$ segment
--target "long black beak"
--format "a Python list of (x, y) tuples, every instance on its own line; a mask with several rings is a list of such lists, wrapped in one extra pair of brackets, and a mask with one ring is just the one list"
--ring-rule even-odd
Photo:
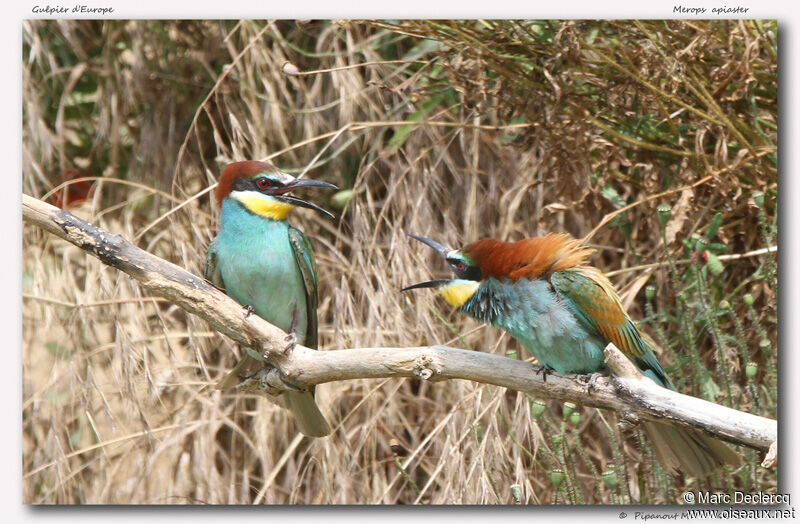
[(296, 179), (293, 183), (289, 184), (283, 188), (284, 190), (289, 189), (293, 190), (299, 188), (314, 187), (318, 187), (332, 189), (336, 190), (340, 189), (335, 185), (327, 182), (311, 179), (304, 179)]
[(451, 249), (439, 243), (424, 237), (417, 235), (412, 234), (408, 234), (408, 236), (425, 244), (433, 249), (438, 253), (445, 259), (447, 255), (451, 250)]
[(291, 204), (297, 206), (315, 210), (327, 216), (332, 219), (336, 218), (333, 214), (321, 207), (313, 203), (288, 195), (279, 195), (275, 198)]
[[(409, 234), (408, 236), (425, 244), (434, 250), (445, 259), (447, 255), (451, 250), (447, 247), (439, 243), (419, 235)], [(402, 288), (400, 292), (405, 291), (422, 288), (434, 288), (439, 287), (451, 281), (450, 279), (438, 279), (436, 280), (426, 281)]]
[(332, 219), (335, 218), (333, 214), (321, 207), (315, 204), (287, 194), (288, 192), (300, 188), (314, 187), (338, 190), (337, 185), (322, 181), (310, 179), (298, 179), (292, 183), (281, 188), (279, 193), (273, 196), (281, 200), (296, 206), (303, 207), (317, 211), (327, 216)]
[(402, 292), (414, 289), (425, 288), (434, 288), (439, 287), (450, 282), (450, 279), (438, 279), (436, 280), (426, 281), (402, 288), (401, 291)]

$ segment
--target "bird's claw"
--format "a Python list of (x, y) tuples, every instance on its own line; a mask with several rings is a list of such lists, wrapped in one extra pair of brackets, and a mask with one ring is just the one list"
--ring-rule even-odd
[(244, 316), (245, 320), (246, 319), (251, 315), (255, 313), (254, 307), (253, 306), (248, 304), (243, 307), (244, 311), (245, 311)]
[(298, 312), (296, 308), (294, 308), (292, 316), (292, 320), (290, 328), (285, 340), (288, 344), (285, 346), (283, 351), (284, 355), (288, 355), (292, 351), (296, 345), (298, 340), (296, 333), (296, 329), (298, 318)]
[(297, 338), (296, 334), (293, 330), (285, 337), (285, 341), (287, 341), (287, 345), (284, 347), (283, 352), (285, 355), (289, 353), (293, 350), (297, 343)]
[(600, 372), (595, 372), (593, 373), (580, 375), (578, 380), (584, 383), (585, 387), (585, 391), (588, 395), (595, 389), (597, 381), (600, 377), (604, 376), (604, 374)]
[(265, 394), (271, 397), (275, 397), (280, 395), (287, 391), (293, 391), (302, 392), (307, 391), (285, 379), (281, 371), (273, 366), (269, 365), (265, 365), (254, 373), (248, 376), (242, 377), (240, 382), (235, 386), (237, 390), (244, 392), (252, 392)]
[(540, 366), (534, 373), (538, 376), (540, 373), (542, 376), (543, 382), (547, 382), (547, 376), (552, 373), (551, 369), (545, 366)]

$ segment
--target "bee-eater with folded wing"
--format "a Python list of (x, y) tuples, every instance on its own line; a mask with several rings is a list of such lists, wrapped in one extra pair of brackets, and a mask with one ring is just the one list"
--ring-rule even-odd
[[(287, 215), (297, 206), (313, 209), (333, 217), (319, 206), (288, 194), (296, 189), (312, 187), (336, 189), (334, 185), (320, 181), (296, 178), (265, 162), (244, 161), (228, 164), (219, 178), (216, 199), (221, 208), (219, 232), (209, 246), (204, 274), (206, 278), (249, 310), (290, 334), (291, 338), (308, 347), (316, 349), (318, 341), (317, 326), (318, 283), (316, 263), (310, 243), (301, 231), (289, 225)], [(330, 426), (316, 404), (313, 391), (287, 390), (280, 397), (284, 406), (294, 414), (299, 430), (307, 436), (320, 437), (330, 434)], [(249, 350), (231, 372), (217, 386), (220, 390), (233, 387), (268, 364), (262, 359), (254, 358), (254, 350)]]
[[(586, 374), (605, 370), (603, 349), (611, 341), (647, 376), (663, 387), (674, 388), (658, 361), (649, 342), (627, 315), (612, 285), (602, 272), (586, 263), (593, 250), (565, 234), (550, 234), (511, 243), (492, 239), (478, 240), (456, 251), (421, 236), (410, 235), (432, 248), (444, 257), (457, 278), (423, 282), (403, 289), (435, 287), (445, 300), (459, 311), (507, 332), (547, 369), (563, 374)], [(646, 421), (643, 426), (663, 467), (673, 473), (684, 472), (696, 477), (704, 477), (724, 464), (737, 465), (740, 458), (727, 445), (699, 431), (677, 427), (664, 423)]]

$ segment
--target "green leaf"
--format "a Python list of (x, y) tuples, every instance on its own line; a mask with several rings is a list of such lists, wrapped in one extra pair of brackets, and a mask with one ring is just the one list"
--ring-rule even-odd
[[(405, 142), (410, 134), (418, 126), (409, 125), (398, 128), (387, 144), (387, 151), (391, 154), (395, 153)], [(419, 110), (412, 114), (407, 120), (416, 122), (423, 121), (428, 114), (443, 100), (445, 94), (438, 94), (424, 102)]]
[(717, 397), (721, 390), (719, 386), (715, 383), (713, 379), (709, 376), (701, 386), (701, 393), (702, 397), (711, 402), (715, 402)]
[(266, 362), (266, 360), (263, 355), (250, 348), (245, 348), (245, 352), (252, 358), (260, 362)]
[(77, 448), (80, 443), (80, 440), (82, 436), (83, 430), (79, 429), (70, 434), (69, 440), (73, 448)]
[(728, 246), (722, 243), (714, 242), (716, 243), (709, 243), (706, 248), (707, 251), (712, 252), (716, 254), (723, 252), (728, 251)]
[(45, 348), (53, 355), (57, 358), (69, 359), (71, 355), (71, 351), (68, 347), (63, 346), (56, 342), (45, 342)]
[(710, 224), (707, 229), (705, 235), (708, 240), (712, 239), (716, 236), (719, 229), (722, 224), (723, 217), (721, 212), (717, 212), (713, 217)]
[(354, 195), (354, 191), (351, 189), (344, 189), (334, 194), (331, 198), (331, 204), (336, 208), (341, 210), (346, 206), (348, 202), (352, 199)]
[(626, 204), (623, 198), (619, 194), (615, 188), (611, 184), (607, 184), (602, 188), (600, 190), (601, 195), (607, 200), (617, 209), (623, 208)]
[(45, 395), (44, 398), (46, 401), (52, 404), (62, 404), (69, 399), (69, 395), (65, 393), (57, 392), (52, 392)]
[(403, 56), (403, 60), (415, 60), (430, 53), (434, 53), (440, 51), (442, 45), (441, 42), (429, 39), (423, 39), (417, 45), (412, 48)]
[(23, 290), (27, 291), (31, 289), (35, 281), (35, 278), (33, 274), (29, 272), (23, 272), (22, 277), (22, 284)]

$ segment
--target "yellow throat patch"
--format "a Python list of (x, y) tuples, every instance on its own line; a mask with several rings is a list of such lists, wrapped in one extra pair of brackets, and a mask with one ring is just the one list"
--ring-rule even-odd
[(460, 307), (474, 295), (480, 284), (479, 282), (470, 280), (453, 280), (453, 281), (441, 287), (439, 291), (443, 298), (452, 306), (456, 308)]
[(259, 196), (243, 194), (244, 195), (237, 196), (237, 200), (243, 204), (249, 211), (263, 217), (269, 218), (275, 220), (284, 220), (292, 209), (294, 209), (294, 205), (276, 200), (271, 198), (267, 198)]

